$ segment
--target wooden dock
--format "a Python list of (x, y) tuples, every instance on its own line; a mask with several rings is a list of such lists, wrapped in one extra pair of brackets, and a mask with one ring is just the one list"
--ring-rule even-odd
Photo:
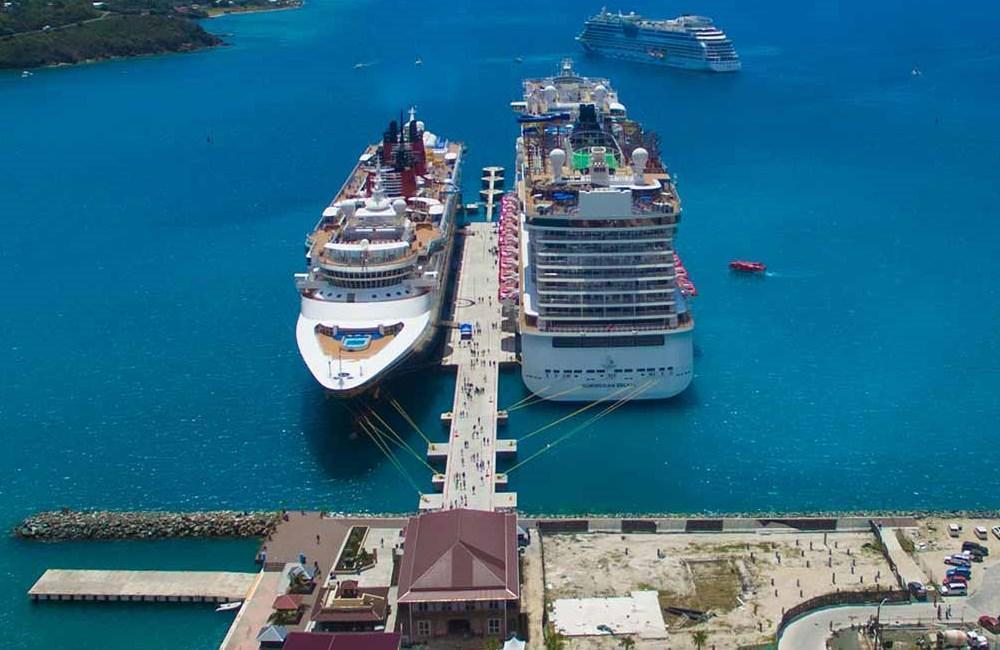
[(517, 454), (516, 440), (499, 440), (497, 434), (500, 416), (497, 404), (500, 367), (516, 361), (513, 335), (504, 331), (502, 325), (502, 309), (498, 296), (499, 283), (496, 251), (498, 239), (494, 223), (471, 223), (467, 228), (456, 293), (455, 321), (472, 326), (472, 337), (463, 341), (460, 327), (452, 329), (442, 364), (458, 368), (452, 412), (442, 415), (442, 422), (449, 427), (449, 442), (429, 444), (427, 455), (430, 461), (445, 462), (445, 472), (436, 474), (432, 480), (441, 493), (421, 495), (420, 510), (433, 510), (463, 507), (485, 510), (515, 510), (517, 504), (516, 493), (497, 491), (507, 485), (507, 476), (496, 471), (497, 457)]
[(195, 571), (134, 571), (112, 570), (70, 570), (48, 569), (27, 593), (34, 601), (104, 601), (179, 602), (207, 602), (218, 603), (244, 600), (259, 575), (255, 573)]

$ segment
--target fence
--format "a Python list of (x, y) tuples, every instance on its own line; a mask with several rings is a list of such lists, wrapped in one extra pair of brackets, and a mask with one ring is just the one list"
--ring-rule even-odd
[(883, 601), (890, 603), (909, 602), (909, 594), (905, 590), (892, 590), (848, 591), (829, 593), (806, 600), (786, 611), (779, 622), (776, 639), (780, 639), (786, 627), (797, 619), (815, 611), (831, 607), (849, 605), (877, 605)]

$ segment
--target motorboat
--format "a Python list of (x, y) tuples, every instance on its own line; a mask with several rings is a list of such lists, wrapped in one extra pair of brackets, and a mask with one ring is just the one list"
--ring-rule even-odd
[(766, 266), (764, 263), (756, 261), (734, 260), (729, 263), (729, 268), (734, 271), (750, 273), (762, 273), (766, 270)]

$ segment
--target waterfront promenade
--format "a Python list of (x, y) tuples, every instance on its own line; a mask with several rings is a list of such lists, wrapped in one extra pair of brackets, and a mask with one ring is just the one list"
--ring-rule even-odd
[[(432, 459), (446, 457), (446, 470), (435, 478), (442, 487), (442, 493), (422, 495), (420, 502), (421, 511), (464, 507), (485, 510), (515, 510), (517, 505), (516, 493), (498, 492), (497, 488), (506, 484), (506, 475), (496, 473), (497, 455), (516, 453), (516, 443), (511, 440), (498, 440), (498, 418), (497, 395), (500, 366), (515, 361), (513, 336), (503, 331), (501, 305), (497, 295), (499, 287), (497, 260), (498, 239), (494, 223), (472, 223), (466, 228), (461, 265), (457, 280), (455, 320), (459, 326), (451, 330), (442, 364), (458, 368), (452, 412), (444, 417), (449, 424), (449, 442), (429, 445), (428, 456)], [(460, 325), (471, 325), (471, 337), (463, 338)]]

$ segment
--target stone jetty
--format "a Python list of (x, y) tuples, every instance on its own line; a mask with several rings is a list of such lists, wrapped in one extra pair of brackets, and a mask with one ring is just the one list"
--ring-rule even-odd
[(179, 513), (150, 511), (146, 512), (88, 511), (61, 510), (35, 514), (22, 521), (12, 532), (16, 538), (45, 541), (190, 538), (240, 538), (263, 537), (271, 533), (282, 515), (278, 512), (211, 511)]

